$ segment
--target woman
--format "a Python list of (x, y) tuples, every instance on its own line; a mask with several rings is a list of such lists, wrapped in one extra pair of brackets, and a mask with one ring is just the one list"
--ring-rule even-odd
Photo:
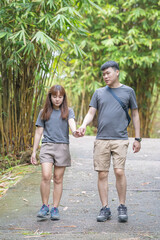
[(54, 184), (53, 197), (53, 207), (50, 212), (51, 216), (51, 220), (59, 220), (60, 218), (58, 207), (61, 199), (63, 187), (63, 179), (65, 168), (71, 166), (71, 159), (69, 149), (69, 126), (71, 130), (74, 137), (78, 137), (78, 133), (76, 131), (76, 124), (74, 118), (75, 118), (73, 109), (68, 108), (67, 102), (67, 98), (66, 93), (63, 87), (59, 85), (55, 85), (50, 88), (48, 93), (44, 107), (40, 112), (36, 122), (36, 129), (33, 148), (33, 152), (31, 158), (31, 164), (37, 164), (36, 155), (36, 151), (39, 145), (40, 140), (43, 134), (42, 144), (40, 152), (40, 160), (42, 171), (42, 176), (40, 188), (41, 195), (43, 204), (37, 216), (39, 218), (46, 218), (49, 213), (49, 207), (48, 203), (50, 191), (50, 184), (52, 176), (52, 168), (54, 164), (53, 180)]

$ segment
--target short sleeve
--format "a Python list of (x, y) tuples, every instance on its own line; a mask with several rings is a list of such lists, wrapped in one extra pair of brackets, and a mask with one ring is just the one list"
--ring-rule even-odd
[(90, 102), (89, 107), (95, 107), (93, 108), (98, 109), (98, 101), (97, 100), (98, 94), (97, 90), (96, 90), (93, 95)]
[(137, 109), (138, 108), (136, 100), (135, 90), (134, 92), (133, 88), (130, 95), (130, 99), (129, 106), (131, 109)]
[(73, 109), (71, 108), (69, 108), (69, 114), (68, 119), (72, 119), (71, 118), (75, 119), (75, 115)]
[(44, 129), (44, 124), (45, 126), (44, 122), (45, 121), (41, 119), (42, 109), (39, 113), (37, 120), (35, 126), (36, 124), (36, 127), (40, 126), (38, 127), (43, 127)]

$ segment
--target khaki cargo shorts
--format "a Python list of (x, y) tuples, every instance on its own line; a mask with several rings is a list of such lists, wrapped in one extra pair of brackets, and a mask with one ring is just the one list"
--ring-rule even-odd
[(71, 166), (71, 158), (69, 148), (69, 144), (65, 144), (61, 143), (60, 144), (54, 143), (44, 143), (41, 145), (40, 156), (40, 163), (49, 162), (56, 166), (67, 167)]
[(93, 154), (94, 162), (94, 170), (97, 171), (109, 171), (111, 159), (111, 155), (112, 156), (113, 166), (113, 168), (119, 168), (123, 169), (125, 168), (125, 164), (127, 153), (129, 142), (129, 140), (100, 140), (96, 139), (94, 143), (94, 150)]

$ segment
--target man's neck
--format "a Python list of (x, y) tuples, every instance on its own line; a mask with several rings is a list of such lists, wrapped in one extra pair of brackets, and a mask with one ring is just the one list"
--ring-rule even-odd
[(123, 85), (119, 82), (115, 82), (117, 83), (114, 83), (110, 85), (108, 85), (108, 87), (113, 88), (118, 88), (122, 86)]

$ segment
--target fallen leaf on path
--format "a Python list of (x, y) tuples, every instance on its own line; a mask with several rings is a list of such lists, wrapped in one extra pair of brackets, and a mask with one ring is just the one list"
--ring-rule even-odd
[(69, 207), (64, 207), (63, 209), (65, 212), (68, 208)]
[(29, 238), (35, 238), (46, 237), (43, 235), (38, 235), (36, 236), (27, 236), (23, 237), (28, 239)]
[(23, 201), (28, 202), (28, 200), (24, 198), (23, 197)]
[(34, 232), (34, 234), (38, 234), (36, 233), (40, 230), (38, 229)]
[(124, 238), (126, 239), (123, 238), (118, 240), (140, 240), (140, 238)]
[(141, 184), (142, 186), (147, 185), (152, 183), (150, 182), (146, 182)]
[(68, 226), (54, 226), (54, 228), (76, 228), (78, 226), (72, 225)]
[(0, 188), (5, 188), (6, 184), (5, 182), (0, 184)]
[(78, 226), (73, 225), (69, 226), (62, 226), (64, 227), (68, 228), (66, 227), (71, 228), (76, 228)]
[(86, 191), (83, 191), (80, 193), (85, 194), (86, 194)]
[(15, 227), (11, 227), (7, 229), (11, 230), (25, 230), (25, 228)]

